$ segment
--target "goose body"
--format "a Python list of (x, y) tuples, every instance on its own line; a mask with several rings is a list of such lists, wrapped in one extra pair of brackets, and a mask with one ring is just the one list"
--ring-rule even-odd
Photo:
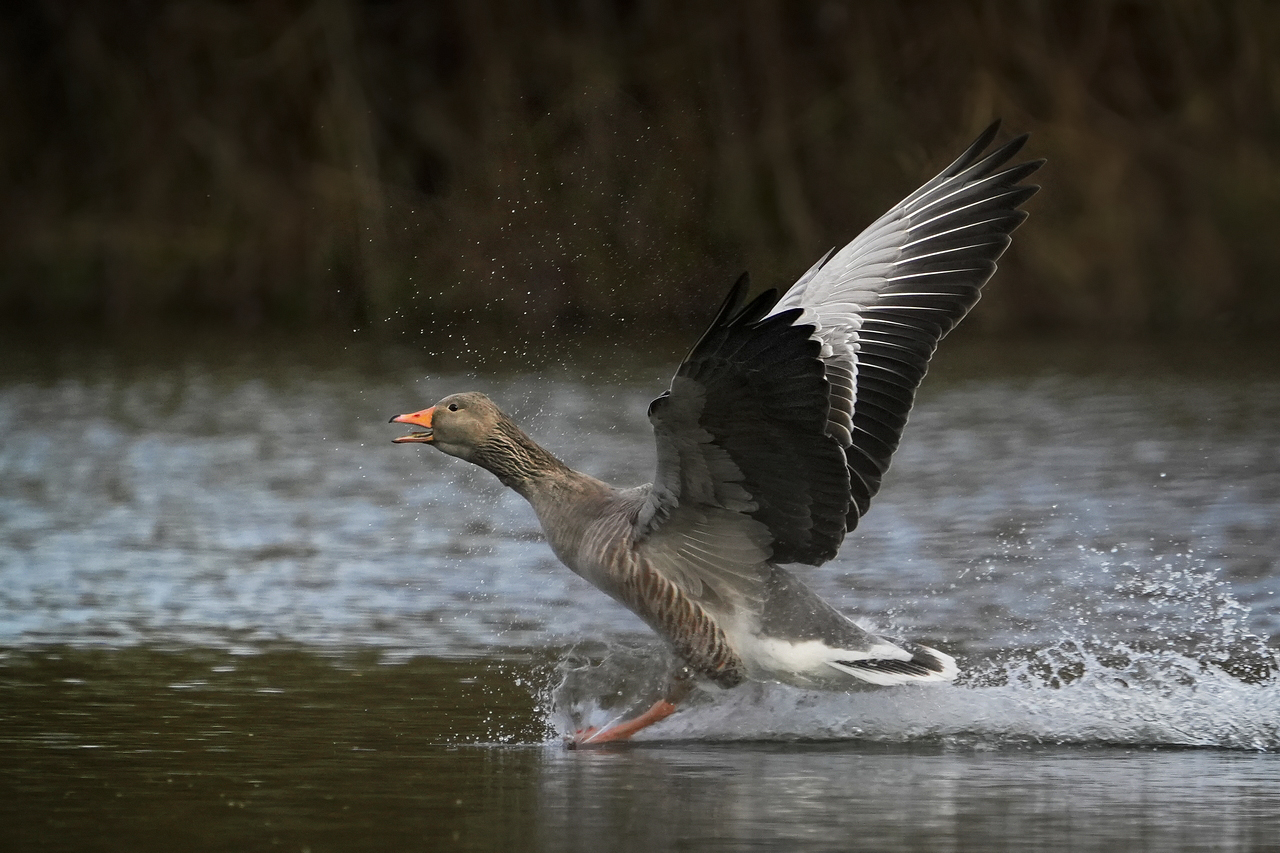
[(581, 744), (621, 739), (667, 716), (698, 678), (729, 688), (751, 678), (826, 689), (953, 680), (959, 671), (953, 658), (939, 650), (866, 632), (811, 591), (785, 564), (818, 565), (832, 558), (877, 493), (936, 343), (970, 310), (1025, 213), (1018, 207), (1039, 188), (1022, 183), (1043, 161), (1005, 165), (1024, 144), (1024, 135), (984, 155), (998, 128), (993, 124), (949, 167), (890, 210), (848, 245), (820, 260), (781, 297), (772, 290), (748, 300), (746, 275), (735, 284), (709, 327), (679, 366), (670, 387), (648, 407), (658, 453), (654, 483), (621, 490), (567, 466), (533, 441), (483, 393), (455, 393), (428, 409), (391, 419), (419, 428), (393, 441), (427, 444), (489, 470), (531, 503), (554, 553), (564, 564), (637, 614), (670, 644), (682, 664), (664, 697), (639, 718), (577, 736)]

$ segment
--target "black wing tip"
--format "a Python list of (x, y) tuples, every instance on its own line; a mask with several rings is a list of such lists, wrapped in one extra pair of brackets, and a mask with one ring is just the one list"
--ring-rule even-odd
[[(983, 142), (986, 137), (985, 133), (965, 152), (960, 161), (973, 154), (956, 173), (971, 168), (977, 173), (989, 175), (1011, 160), (1023, 149), (1030, 138), (1030, 133), (1024, 132), (984, 154), (983, 153), (990, 140), (981, 148), (977, 147), (979, 142)], [(1011, 182), (1019, 181), (1040, 168), (1046, 162), (1046, 158), (1039, 159), (1017, 164), (999, 174)], [(1016, 172), (1019, 177), (1012, 177)]]
[(994, 143), (1001, 125), (1001, 119), (996, 119), (983, 130), (953, 162), (901, 202), (907, 204), (935, 190), (940, 186), (956, 181), (966, 184), (994, 176), (1002, 182), (1011, 185), (1023, 179), (1044, 164), (1043, 159), (1017, 165), (997, 174), (998, 170), (1017, 154), (1025, 145), (1031, 136), (1024, 132), (991, 150), (987, 150)]
[[(1034, 173), (1047, 163), (1047, 159), (1042, 158), (1024, 162), (1010, 167), (1000, 174), (1010, 184), (1018, 184)], [(1040, 189), (1037, 184), (1034, 189)]]
[(998, 155), (1005, 155), (993, 165), (1005, 162), (1023, 146), (1030, 135), (1025, 133), (1006, 143), (996, 150), (984, 154), (994, 141), (1002, 124), (1002, 120), (997, 118), (982, 131), (978, 135), (961, 154), (938, 177), (951, 177), (964, 171), (980, 161), (991, 161)]
[(780, 296), (777, 288), (769, 288), (756, 296), (727, 321), (732, 325), (755, 323), (764, 318), (777, 302)]
[(750, 272), (744, 271), (738, 277), (731, 286), (715, 315), (711, 325), (715, 326), (723, 322), (738, 311), (743, 302), (750, 287)]
[(744, 271), (733, 283), (704, 332), (697, 340), (686, 355), (684, 361), (686, 361), (708, 341), (710, 337), (727, 324), (731, 322), (733, 318), (741, 313), (741, 307), (750, 286), (750, 277), (749, 272)]
[(747, 301), (746, 296), (750, 288), (750, 272), (743, 272), (735, 281), (727, 293), (703, 337), (715, 330), (727, 326), (754, 322), (764, 317), (781, 296), (776, 288), (769, 288)]
[(988, 148), (995, 139), (1002, 125), (1002, 119), (997, 117), (982, 131), (978, 135), (958, 160), (958, 162), (974, 162), (980, 154)]

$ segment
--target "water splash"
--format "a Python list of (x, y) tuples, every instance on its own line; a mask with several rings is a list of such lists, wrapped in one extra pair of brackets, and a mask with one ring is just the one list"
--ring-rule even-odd
[[(636, 738), (662, 740), (805, 740), (850, 739), (893, 742), (927, 739), (974, 746), (1027, 743), (1195, 746), (1266, 751), (1280, 751), (1280, 653), (1247, 628), (1249, 611), (1231, 596), (1229, 586), (1191, 554), (1153, 560), (1106, 564), (1115, 584), (1107, 591), (1103, 586), (1066, 606), (1062, 640), (1046, 647), (1004, 651), (981, 661), (961, 661), (967, 671), (957, 684), (829, 693), (799, 690), (776, 684), (748, 684), (731, 691), (700, 690), (677, 715)], [(560, 732), (611, 722), (637, 712), (659, 695), (671, 657), (661, 648), (610, 646), (593, 655), (578, 649), (560, 664), (558, 683), (547, 692), (548, 725)]]

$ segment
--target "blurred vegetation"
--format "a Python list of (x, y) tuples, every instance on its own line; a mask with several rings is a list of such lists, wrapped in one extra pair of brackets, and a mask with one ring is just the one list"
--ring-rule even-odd
[(1117, 335), (1166, 330), (1274, 331), (1280, 322), (1280, 5), (1263, 2), (837, 2), (621, 0), (239, 3), (187, 0), (160, 4), (21, 0), (0, 10), (0, 319), (20, 325), (75, 321), (108, 327), (177, 320), (248, 328), (311, 325), (412, 331), (468, 318), (520, 323), (523, 332), (632, 323), (671, 328), (702, 322), (737, 272), (749, 268), (757, 284), (787, 285), (825, 249), (846, 240), (957, 154), (992, 117), (1003, 117), (1006, 135), (1030, 129), (1029, 155), (1049, 157), (1031, 212), (972, 326), (1008, 334), (1057, 329)]

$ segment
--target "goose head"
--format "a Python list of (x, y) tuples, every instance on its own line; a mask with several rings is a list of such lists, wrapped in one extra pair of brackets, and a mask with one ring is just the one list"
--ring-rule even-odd
[(394, 438), (393, 443), (427, 443), (450, 455), (469, 461), (473, 460), (476, 449), (490, 441), (508, 419), (491, 399), (479, 392), (465, 392), (446, 397), (433, 406), (417, 412), (392, 417), (389, 422), (406, 424), (418, 428), (408, 434)]

